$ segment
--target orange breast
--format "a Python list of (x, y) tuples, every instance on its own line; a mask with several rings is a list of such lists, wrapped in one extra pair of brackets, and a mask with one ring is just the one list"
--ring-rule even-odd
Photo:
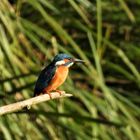
[(59, 66), (57, 69), (55, 74), (51, 82), (45, 90), (45, 91), (50, 92), (48, 91), (56, 90), (59, 86), (63, 84), (67, 77), (69, 69), (68, 71), (68, 68), (65, 66)]

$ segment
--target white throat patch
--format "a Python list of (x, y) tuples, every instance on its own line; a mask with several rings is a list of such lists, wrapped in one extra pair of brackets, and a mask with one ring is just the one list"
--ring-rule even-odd
[(65, 64), (65, 61), (63, 60), (57, 62), (56, 61), (55, 66), (57, 66)]
[(74, 63), (75, 62), (71, 62), (68, 66), (67, 64), (67, 67), (71, 67)]

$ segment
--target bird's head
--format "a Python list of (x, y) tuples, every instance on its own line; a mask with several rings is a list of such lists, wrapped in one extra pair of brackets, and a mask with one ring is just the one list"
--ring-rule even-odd
[(53, 61), (53, 62), (55, 65), (56, 66), (63, 66), (70, 67), (71, 66), (75, 63), (82, 63), (85, 61), (78, 59), (74, 58), (67, 54), (62, 53), (57, 55), (56, 55)]

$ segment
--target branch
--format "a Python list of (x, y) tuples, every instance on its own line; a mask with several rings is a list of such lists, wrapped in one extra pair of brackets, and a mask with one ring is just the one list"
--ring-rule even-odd
[[(0, 116), (8, 113), (14, 112), (20, 110), (21, 110), (26, 107), (29, 108), (33, 105), (36, 104), (50, 100), (51, 100), (49, 95), (48, 94), (45, 94), (35, 97), (22, 101), (15, 103), (7, 105), (0, 107)], [(51, 93), (52, 100), (53, 99), (66, 97), (70, 97), (73, 95), (71, 94), (65, 94), (65, 92), (62, 92), (61, 96), (58, 92), (55, 92)]]

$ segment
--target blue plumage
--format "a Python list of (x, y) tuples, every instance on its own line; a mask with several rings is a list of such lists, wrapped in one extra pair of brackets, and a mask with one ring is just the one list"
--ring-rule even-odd
[(42, 70), (39, 76), (35, 86), (34, 92), (34, 96), (39, 95), (41, 92), (42, 94), (43, 89), (47, 87), (50, 82), (55, 74), (56, 68), (54, 65), (50, 64), (50, 65), (46, 67), (46, 68)]
[(67, 54), (62, 53), (57, 55), (56, 55), (53, 61), (54, 63), (58, 61), (60, 61), (64, 59), (71, 59), (72, 57), (71, 56)]

